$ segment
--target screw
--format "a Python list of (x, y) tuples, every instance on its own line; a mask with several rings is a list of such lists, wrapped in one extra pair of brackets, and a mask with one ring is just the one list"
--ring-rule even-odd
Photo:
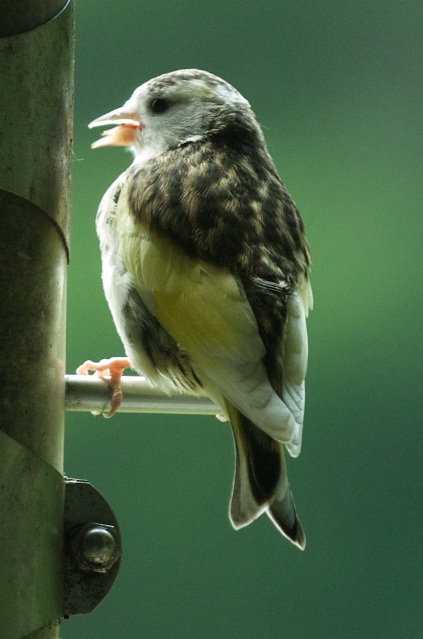
[(118, 540), (115, 527), (109, 525), (93, 523), (87, 523), (78, 530), (71, 542), (74, 555), (78, 563), (80, 569), (90, 572), (107, 573), (120, 556), (121, 552), (120, 544)]

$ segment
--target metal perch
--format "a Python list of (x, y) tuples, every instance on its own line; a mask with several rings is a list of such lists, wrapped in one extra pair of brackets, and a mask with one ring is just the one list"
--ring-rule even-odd
[[(169, 396), (163, 393), (159, 388), (154, 387), (145, 377), (129, 376), (122, 379), (123, 400), (119, 409), (119, 413), (151, 413), (176, 414), (216, 415), (222, 410), (207, 397), (197, 397), (186, 394), (181, 394)], [(110, 408), (109, 388), (104, 381), (93, 376), (65, 375), (66, 392), (65, 401), (65, 410), (74, 411), (107, 413)]]

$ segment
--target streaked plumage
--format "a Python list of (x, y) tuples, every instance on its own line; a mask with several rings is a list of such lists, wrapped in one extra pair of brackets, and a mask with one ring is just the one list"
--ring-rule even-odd
[(146, 375), (168, 393), (182, 390), (210, 396), (220, 405), (232, 424), (236, 451), (236, 470), (229, 515), (235, 528), (245, 526), (265, 511), (284, 534), (302, 549), (306, 540), (298, 520), (288, 482), (283, 447), (294, 457), (300, 453), (304, 406), (304, 383), (307, 361), (307, 339), (305, 319), (313, 301), (308, 276), (310, 260), (301, 216), (280, 180), (250, 105), (229, 83), (201, 70), (185, 70), (163, 75), (140, 86), (124, 106), (92, 122), (92, 127), (112, 123), (118, 124), (93, 146), (120, 144), (132, 147), (134, 162), (108, 189), (98, 209), (97, 228), (102, 252), (104, 288), (113, 318), (132, 367)]

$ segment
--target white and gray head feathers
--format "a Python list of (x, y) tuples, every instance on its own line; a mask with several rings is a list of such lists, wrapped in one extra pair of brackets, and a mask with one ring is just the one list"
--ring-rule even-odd
[[(122, 126), (118, 131), (104, 132), (106, 137), (95, 143), (94, 147), (112, 144), (121, 144), (129, 147), (134, 155), (134, 161), (138, 163), (149, 160), (169, 150), (190, 142), (201, 140), (215, 130), (225, 112), (229, 116), (242, 115), (259, 130), (249, 103), (233, 86), (213, 74), (195, 69), (185, 69), (164, 74), (146, 82), (137, 88), (123, 106), (91, 122), (90, 127), (101, 126), (108, 123), (115, 123)], [(122, 140), (118, 143), (108, 135), (118, 133)]]

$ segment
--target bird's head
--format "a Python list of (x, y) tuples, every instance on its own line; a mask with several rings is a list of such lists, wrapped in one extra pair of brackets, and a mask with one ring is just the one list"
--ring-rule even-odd
[(130, 147), (135, 156), (135, 162), (145, 161), (186, 143), (199, 140), (209, 134), (217, 115), (239, 111), (252, 114), (248, 101), (231, 85), (213, 74), (195, 69), (176, 71), (159, 76), (139, 86), (124, 105), (96, 119), (89, 124), (90, 128), (108, 125), (116, 125), (111, 129), (103, 132), (102, 137), (92, 145), (93, 148), (116, 145)]

